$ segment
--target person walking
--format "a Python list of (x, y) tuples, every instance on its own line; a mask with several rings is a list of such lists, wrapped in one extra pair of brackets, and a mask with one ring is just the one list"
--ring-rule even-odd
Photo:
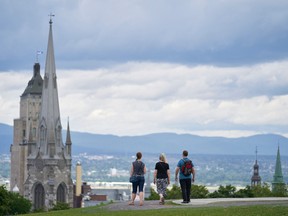
[(141, 152), (137, 152), (136, 157), (136, 161), (133, 162), (131, 168), (130, 173), (130, 177), (133, 176), (137, 177), (135, 182), (132, 182), (132, 201), (128, 204), (130, 205), (134, 205), (134, 203), (136, 196), (137, 190), (138, 188), (139, 194), (140, 204), (138, 205), (142, 206), (143, 205), (144, 197), (143, 190), (145, 181), (145, 177), (144, 176), (146, 172), (146, 168), (145, 164), (141, 161), (142, 157), (142, 153)]
[(158, 161), (155, 165), (154, 178), (154, 184), (156, 184), (158, 195), (159, 193), (160, 199), (159, 204), (162, 205), (164, 204), (164, 198), (166, 195), (167, 186), (170, 184), (170, 174), (169, 165), (167, 161), (166, 157), (162, 152), (159, 157), (159, 163)]
[(183, 202), (181, 203), (189, 203), (190, 201), (191, 187), (191, 183), (195, 181), (195, 172), (194, 165), (190, 159), (188, 157), (188, 151), (184, 150), (182, 154), (182, 156), (183, 158), (178, 162), (175, 173), (175, 180), (177, 183), (178, 179), (178, 174), (180, 170), (179, 179), (180, 185), (182, 193)]

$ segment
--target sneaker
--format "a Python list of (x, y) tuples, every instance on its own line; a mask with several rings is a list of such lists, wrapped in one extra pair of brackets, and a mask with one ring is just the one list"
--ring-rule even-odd
[(187, 202), (189, 201), (183, 201), (180, 203), (185, 204), (189, 203)]

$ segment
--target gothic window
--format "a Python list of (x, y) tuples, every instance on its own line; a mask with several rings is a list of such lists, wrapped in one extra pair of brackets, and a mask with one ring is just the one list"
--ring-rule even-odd
[(66, 194), (65, 191), (65, 187), (64, 183), (63, 183), (59, 185), (57, 191), (57, 202), (61, 202), (64, 203), (66, 202), (65, 195)]
[(34, 127), (32, 131), (34, 131), (32, 133), (34, 138), (35, 136), (36, 138), (36, 128)]
[(57, 144), (60, 145), (61, 141), (61, 126), (58, 126), (57, 131)]
[(40, 183), (36, 185), (34, 195), (34, 209), (42, 209), (44, 207), (45, 201), (45, 194), (44, 187)]
[(43, 125), (42, 125), (40, 129), (40, 145), (43, 145), (44, 144), (45, 136), (45, 129)]

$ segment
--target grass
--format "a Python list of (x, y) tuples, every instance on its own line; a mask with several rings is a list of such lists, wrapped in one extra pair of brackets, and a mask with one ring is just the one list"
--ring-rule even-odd
[(187, 207), (183, 208), (169, 208), (169, 205), (166, 209), (144, 210), (133, 210), (129, 211), (125, 210), (119, 211), (109, 211), (102, 206), (97, 206), (84, 208), (72, 209), (60, 211), (54, 211), (42, 213), (36, 213), (25, 215), (28, 216), (51, 216), (49, 215), (58, 216), (76, 216), (81, 215), (94, 216), (106, 216), (110, 215), (121, 216), (145, 216), (149, 215), (158, 216), (162, 215), (169, 216), (175, 216), (179, 215), (183, 216), (187, 215), (206, 216), (240, 216), (275, 216), (283, 216), (288, 215), (288, 206), (276, 205), (255, 205), (257, 206), (218, 207), (203, 207), (191, 208)]

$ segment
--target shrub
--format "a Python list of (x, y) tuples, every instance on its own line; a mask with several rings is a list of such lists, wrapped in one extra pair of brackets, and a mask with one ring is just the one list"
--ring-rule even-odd
[(195, 199), (199, 198), (197, 199), (202, 198), (207, 198), (209, 193), (208, 189), (205, 186), (201, 185), (194, 185), (193, 183), (191, 190), (191, 198), (197, 198)]
[(167, 199), (180, 199), (182, 198), (182, 194), (181, 189), (179, 186), (173, 185), (171, 189), (172, 190), (167, 190)]
[(14, 192), (7, 191), (5, 186), (0, 186), (0, 215), (7, 215), (24, 214), (28, 213), (30, 210), (32, 205), (30, 201), (26, 199), (22, 196), (17, 193), (12, 193)]
[(214, 193), (210, 193), (209, 196), (211, 198), (231, 198), (235, 197), (236, 187), (231, 185), (226, 185), (225, 187), (221, 185), (220, 185), (218, 190), (213, 192)]
[(272, 193), (268, 184), (266, 183), (262, 184), (264, 185), (257, 185), (252, 187), (252, 193), (254, 197), (271, 197), (272, 195)]
[(150, 191), (151, 194), (150, 195), (148, 198), (144, 198), (147, 200), (156, 200), (160, 199), (159, 195), (158, 194), (155, 190), (151, 188)]
[(68, 203), (60, 202), (55, 203), (57, 204), (53, 204), (53, 208), (49, 210), (52, 211), (65, 210), (70, 208)]

